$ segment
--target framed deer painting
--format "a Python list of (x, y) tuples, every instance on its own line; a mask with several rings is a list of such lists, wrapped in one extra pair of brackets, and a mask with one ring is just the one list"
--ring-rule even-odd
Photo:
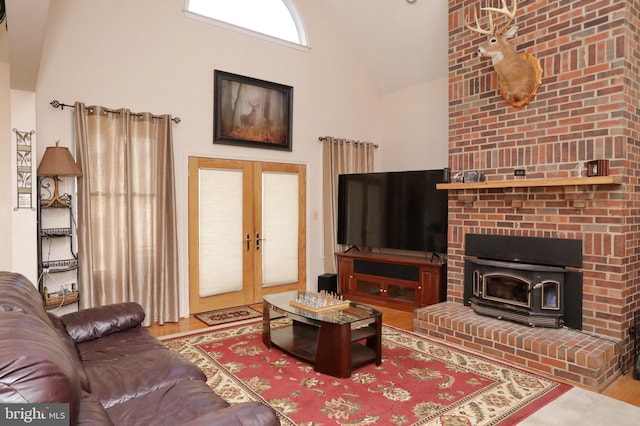
[(293, 87), (217, 70), (214, 70), (214, 143), (221, 144), (283, 150), (292, 151), (292, 121)]

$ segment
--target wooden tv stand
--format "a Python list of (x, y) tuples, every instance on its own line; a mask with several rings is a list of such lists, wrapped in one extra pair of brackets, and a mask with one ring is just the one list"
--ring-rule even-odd
[(433, 262), (426, 258), (374, 253), (351, 253), (336, 253), (338, 261), (338, 286), (340, 294), (346, 299), (408, 311), (412, 311), (417, 308), (442, 302), (446, 300), (446, 265), (441, 263)]

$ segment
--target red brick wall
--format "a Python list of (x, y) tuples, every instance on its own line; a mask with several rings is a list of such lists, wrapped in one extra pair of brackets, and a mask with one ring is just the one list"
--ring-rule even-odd
[(496, 75), (488, 59), (472, 55), (486, 37), (464, 28), (464, 14), (480, 0), (449, 0), (449, 165), (453, 176), (457, 171), (475, 169), (483, 171), (489, 180), (513, 179), (513, 169), (526, 169), (526, 179), (572, 176), (578, 163), (594, 159), (609, 159), (610, 174), (622, 176), (622, 185), (541, 187), (520, 189), (462, 190), (450, 191), (449, 206), (448, 300), (462, 303), (464, 236), (467, 232), (480, 233), (582, 239), (584, 243), (584, 332), (623, 340), (625, 356), (630, 354), (631, 340), (628, 331), (634, 312), (640, 308), (640, 204), (639, 200), (640, 156), (640, 1), (548, 0), (520, 0), (517, 22), (519, 30), (513, 42), (518, 52), (526, 51), (540, 59), (544, 72), (542, 86), (530, 104), (519, 110), (508, 104), (499, 94)]

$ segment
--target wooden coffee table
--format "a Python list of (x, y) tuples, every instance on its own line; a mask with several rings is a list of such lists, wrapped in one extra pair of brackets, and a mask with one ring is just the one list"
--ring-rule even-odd
[[(350, 377), (353, 370), (358, 367), (373, 362), (377, 365), (381, 364), (382, 313), (374, 308), (359, 303), (351, 302), (345, 307), (317, 312), (290, 305), (290, 301), (295, 301), (300, 292), (293, 291), (263, 296), (263, 342), (268, 347), (275, 346), (289, 354), (312, 364), (315, 371), (332, 376), (342, 378)], [(292, 319), (291, 325), (283, 327), (272, 327), (272, 320), (284, 317)]]

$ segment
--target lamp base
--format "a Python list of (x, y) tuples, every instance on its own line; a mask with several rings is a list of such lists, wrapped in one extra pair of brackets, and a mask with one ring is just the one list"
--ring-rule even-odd
[(47, 207), (57, 206), (64, 207), (71, 207), (68, 201), (70, 197), (66, 196), (60, 196), (58, 192), (58, 186), (59, 178), (56, 176), (54, 176), (54, 191), (51, 199), (47, 200), (41, 200), (41, 206), (46, 208)]

